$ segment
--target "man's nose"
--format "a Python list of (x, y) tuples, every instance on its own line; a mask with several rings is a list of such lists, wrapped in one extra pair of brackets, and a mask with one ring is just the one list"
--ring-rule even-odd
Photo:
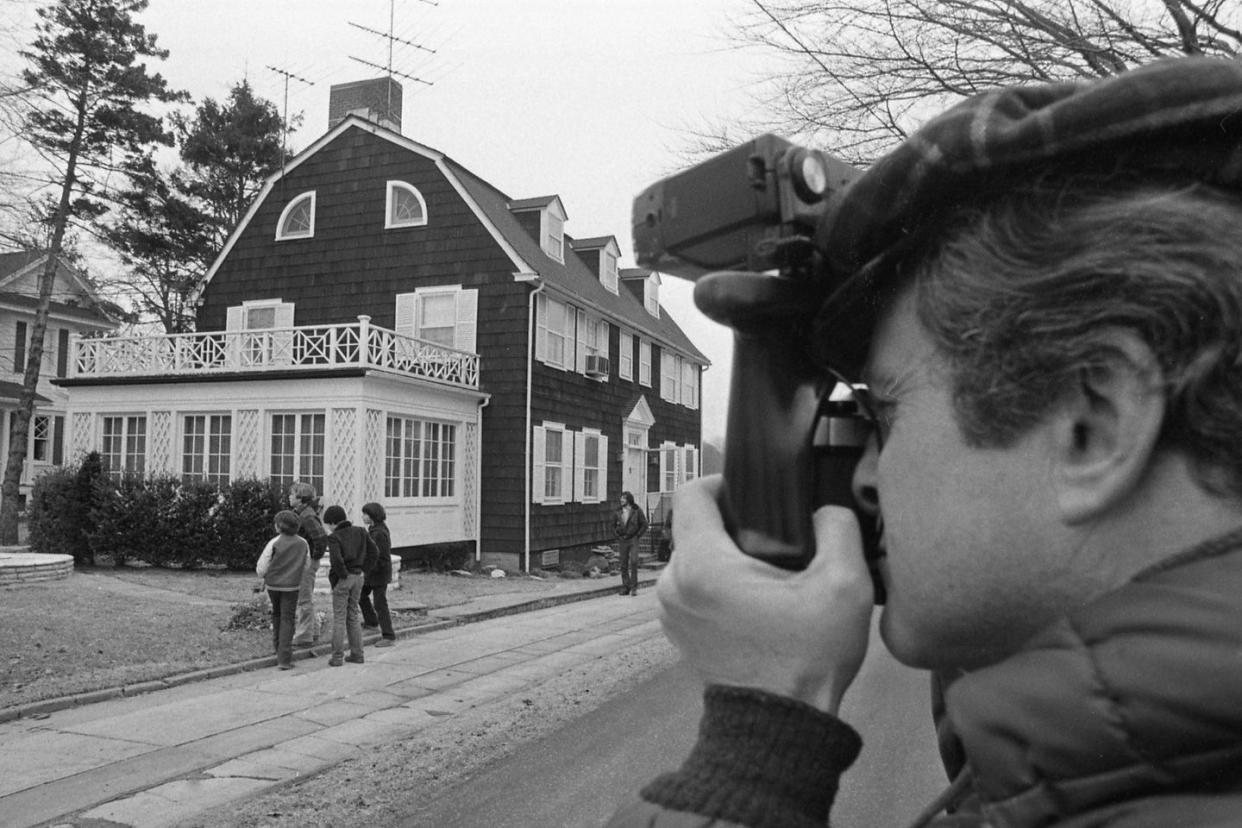
[(879, 453), (877, 436), (873, 433), (867, 441), (863, 454), (855, 468), (852, 480), (852, 489), (854, 497), (860, 509), (869, 515), (879, 515), (879, 499), (876, 475), (876, 467)]

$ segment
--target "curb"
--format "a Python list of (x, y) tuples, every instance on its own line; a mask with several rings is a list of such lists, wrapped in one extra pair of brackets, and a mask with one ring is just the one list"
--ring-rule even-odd
[[(199, 681), (275, 666), (275, 654), (241, 662), (220, 665), (133, 684), (84, 692), (67, 696), (43, 700), (0, 710), (0, 724), (23, 718), (41, 719), (61, 710), (115, 699), (132, 697)], [(599, 589), (546, 597), (491, 609), (440, 618), (426, 623), (394, 630), (397, 639), (408, 638), (434, 631), (616, 594), (617, 586), (611, 585)], [(330, 645), (319, 644), (309, 647), (295, 648), (293, 655), (295, 661), (321, 657), (330, 653)], [(364, 645), (372, 645), (382, 637), (377, 632), (363, 635)], [(640, 585), (653, 585), (656, 579), (640, 580)]]

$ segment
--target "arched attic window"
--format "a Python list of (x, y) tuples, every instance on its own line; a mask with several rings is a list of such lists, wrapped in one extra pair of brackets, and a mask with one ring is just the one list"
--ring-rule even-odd
[(292, 199), (283, 210), (277, 225), (276, 240), (287, 240), (313, 237), (314, 232), (316, 193), (312, 190), (301, 194)]
[(422, 226), (427, 225), (427, 214), (426, 203), (420, 192), (414, 186), (402, 181), (393, 180), (387, 182), (386, 212), (385, 229)]

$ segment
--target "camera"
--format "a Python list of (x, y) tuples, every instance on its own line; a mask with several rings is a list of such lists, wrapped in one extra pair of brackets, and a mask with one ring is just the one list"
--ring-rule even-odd
[(850, 482), (870, 431), (865, 414), (828, 369), (811, 358), (806, 345), (810, 319), (836, 286), (820, 263), (825, 253), (814, 245), (816, 227), (861, 171), (820, 151), (799, 146), (775, 135), (764, 134), (651, 185), (634, 199), (632, 221), (636, 260), (640, 266), (695, 281), (695, 302), (706, 315), (734, 329), (734, 354), (724, 455), (722, 510), (727, 529), (744, 552), (785, 569), (804, 568), (815, 551), (811, 515), (816, 507), (830, 503), (852, 508), (858, 516), (878, 603), (886, 598), (875, 564), (880, 555), (876, 519), (857, 508)]
[(783, 267), (782, 252), (793, 242), (807, 241), (835, 195), (861, 173), (855, 168), (820, 151), (797, 146), (775, 135), (764, 134), (651, 185), (633, 200), (632, 226), (636, 260), (642, 267), (693, 280), (712, 272), (734, 270), (760, 272)]

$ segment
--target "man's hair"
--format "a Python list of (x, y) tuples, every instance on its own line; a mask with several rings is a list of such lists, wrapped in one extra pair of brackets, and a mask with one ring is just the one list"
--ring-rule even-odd
[(317, 495), (316, 491), (313, 485), (303, 482), (296, 482), (290, 486), (289, 494), (297, 498), (304, 503), (311, 503), (316, 499)]
[(1112, 351), (1108, 330), (1127, 329), (1149, 346), (1163, 371), (1168, 409), (1159, 439), (1162, 447), (1182, 452), (1191, 460), (1199, 482), (1212, 492), (1242, 496), (1242, 216), (1242, 198), (1202, 184), (1144, 180), (1105, 175), (1061, 174), (1014, 185), (995, 198), (961, 210), (919, 257), (907, 258), (920, 318), (949, 366), (955, 411), (965, 439), (976, 446), (1007, 446), (1051, 411), (1079, 379)]
[(300, 517), (295, 513), (288, 510), (280, 510), (275, 517), (275, 525), (281, 533), (288, 535), (292, 535), (296, 534), (300, 525)]

